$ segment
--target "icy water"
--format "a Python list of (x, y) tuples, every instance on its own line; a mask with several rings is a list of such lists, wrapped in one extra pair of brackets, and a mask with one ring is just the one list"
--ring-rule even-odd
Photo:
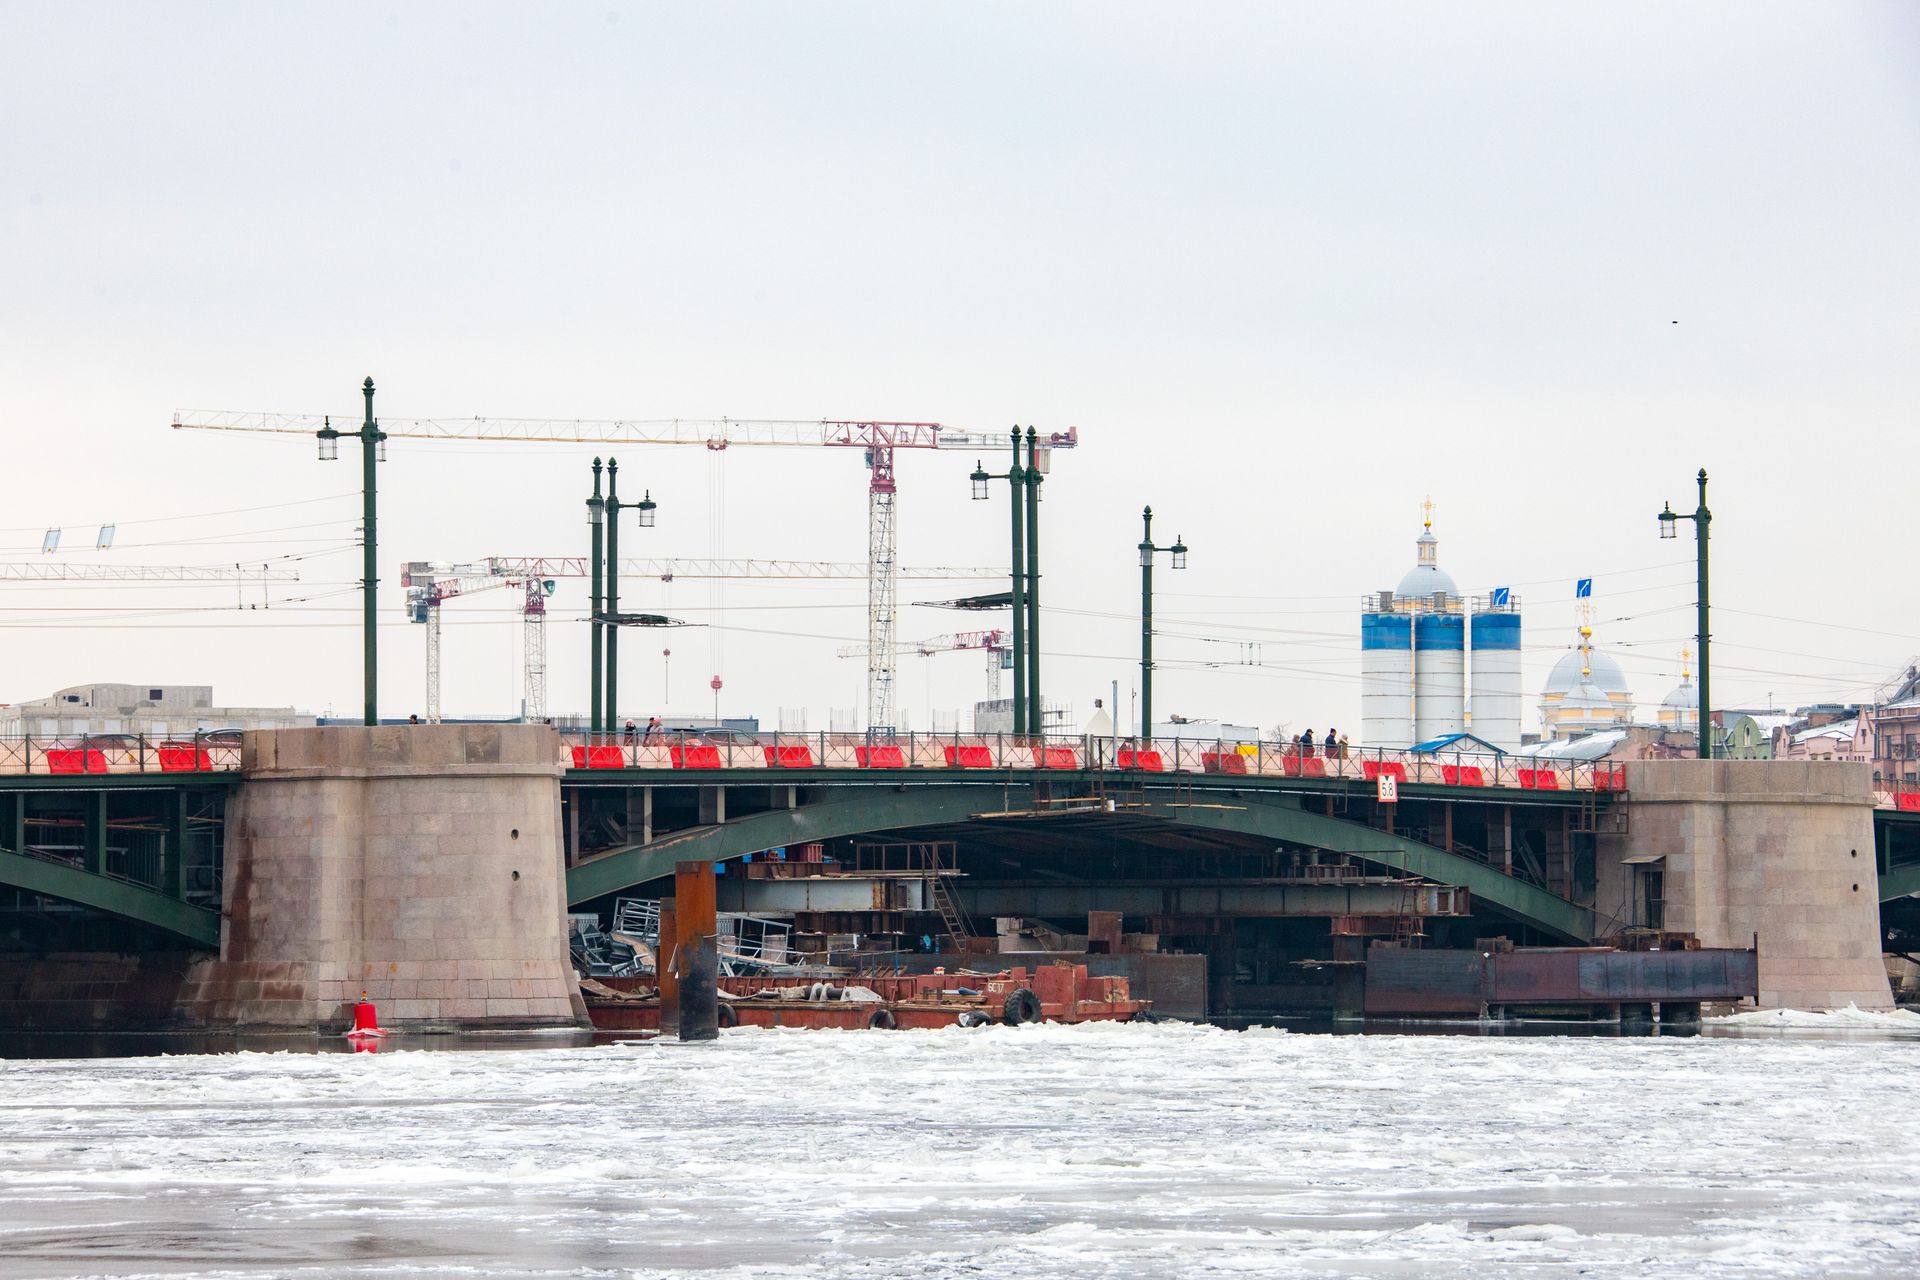
[(1910, 1276), (1920, 1272), (1920, 1039), (1707, 1037), (1630, 1039), (1319, 1036), (1182, 1026), (1086, 1025), (880, 1033), (735, 1031), (713, 1044), (362, 1055), (282, 1053), (0, 1061), (0, 1276), (379, 1276), (1025, 1277)]

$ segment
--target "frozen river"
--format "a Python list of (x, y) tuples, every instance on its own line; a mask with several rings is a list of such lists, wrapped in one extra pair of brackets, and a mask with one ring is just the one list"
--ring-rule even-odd
[(1910, 1276), (1920, 1272), (1920, 1042), (1908, 1039), (1333, 1037), (1157, 1025), (883, 1033), (731, 1031), (716, 1044), (465, 1053), (277, 1054), (0, 1062), (0, 1275), (889, 1277), (1434, 1276)]

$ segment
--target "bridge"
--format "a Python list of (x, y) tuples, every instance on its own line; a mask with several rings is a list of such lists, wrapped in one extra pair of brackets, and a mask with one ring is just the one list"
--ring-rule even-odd
[[(1376, 933), (1407, 914), (1411, 884), (1464, 890), (1452, 907), (1423, 903), (1418, 912), (1438, 934), (1457, 940), (1496, 930), (1536, 943), (1582, 943), (1632, 922), (1596, 898), (1596, 841), (1609, 834), (1630, 838), (1625, 767), (1608, 763), (1536, 766), (1520, 758), (1357, 749), (1331, 755), (1271, 742), (846, 734), (675, 735), (646, 739), (555, 735), (563, 816), (566, 903), (577, 909), (607, 908), (616, 897), (652, 892), (680, 860), (736, 864), (765, 852), (861, 840), (946, 841), (959, 850), (961, 902), (978, 915), (1028, 915), (1062, 919), (1112, 909), (1183, 935), (1205, 916), (1277, 921), (1340, 919)], [(85, 908), (195, 948), (219, 947), (224, 801), (243, 781), (240, 741), (230, 734), (182, 739), (0, 740), (0, 886)], [(1920, 894), (1920, 796), (1877, 795), (1875, 863), (1883, 902)]]
[[(1875, 809), (1786, 764), (1743, 778), (1737, 796), (1679, 796), (1662, 790), (1692, 764), (1539, 766), (1509, 757), (1355, 750), (1329, 757), (1283, 743), (930, 735), (669, 735), (653, 741), (557, 734), (530, 726), (398, 726), (253, 735), (261, 749), (218, 735), (162, 744), (134, 739), (0, 742), (0, 927), (26, 938), (29, 951), (199, 949), (229, 959), (227, 942), (246, 933), (245, 960), (260, 960), (276, 914), (308, 908), (297, 890), (262, 899), (261, 858), (306, 857), (300, 831), (343, 803), (368, 805), (356, 824), (406, 814), (363, 838), (393, 843), (381, 856), (399, 901), (457, 893), (469, 828), (514, 880), (553, 848), (553, 905), (604, 912), (621, 896), (658, 896), (677, 862), (718, 863), (742, 901), (797, 903), (815, 931), (919, 935), (937, 903), (845, 896), (856, 874), (829, 891), (808, 860), (856, 872), (861, 848), (938, 846), (950, 851), (951, 893), (968, 916), (1037, 918), (1065, 931), (1092, 912), (1117, 913), (1164, 948), (1208, 954), (1210, 967), (1253, 989), (1280, 990), (1330, 944), (1409, 935), (1456, 948), (1495, 934), (1526, 944), (1584, 943), (1627, 926), (1657, 924), (1637, 897), (1640, 867), (1690, 853), (1690, 825), (1659, 818), (1663, 803), (1749, 806), (1751, 830), (1787, 832), (1811, 803), (1851, 805), (1851, 817), (1815, 842), (1858, 845), (1835, 875), (1875, 867), (1884, 916), (1920, 915), (1920, 808), (1881, 796)], [(491, 831), (491, 803), (457, 780), (475, 751), (512, 737), (511, 777), (520, 797), (513, 832)], [(290, 778), (358, 778), (370, 766), (384, 781), (379, 802), (351, 792), (278, 817)], [(235, 801), (250, 814), (238, 871), (229, 867), (225, 826)], [(348, 767), (302, 754), (349, 743), (365, 764)], [(772, 851), (804, 863), (776, 874), (758, 869)], [(1633, 815), (1650, 804), (1646, 837), (1661, 847), (1643, 851)], [(329, 840), (347, 857), (363, 846), (345, 831)], [(1755, 919), (1752, 929), (1779, 933), (1789, 922)], [(1646, 796), (1627, 790), (1629, 774), (1655, 786)], [(312, 934), (332, 927), (325, 916), (298, 925)], [(444, 921), (420, 939), (442, 946)], [(407, 911), (391, 926), (405, 943)], [(406, 831), (441, 832), (425, 845)], [(535, 845), (515, 844), (532, 823)]]

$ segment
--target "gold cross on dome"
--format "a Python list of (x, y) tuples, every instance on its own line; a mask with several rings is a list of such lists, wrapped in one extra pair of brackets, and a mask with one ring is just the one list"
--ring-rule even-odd
[(1424, 515), (1424, 527), (1430, 531), (1432, 522), (1432, 515), (1435, 508), (1435, 504), (1429, 495), (1421, 505)]

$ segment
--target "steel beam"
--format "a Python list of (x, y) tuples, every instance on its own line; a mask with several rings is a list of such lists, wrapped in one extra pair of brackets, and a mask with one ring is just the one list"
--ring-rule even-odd
[(1094, 911), (1111, 911), (1134, 917), (1165, 916), (1231, 917), (1452, 916), (1470, 914), (1470, 894), (1451, 886), (1349, 885), (1324, 882), (1283, 884), (1252, 882), (1117, 882), (1070, 884), (979, 883), (962, 880), (955, 888), (970, 913), (979, 916), (1024, 916), (1059, 919), (1083, 916)]
[(217, 950), (220, 943), (220, 913), (170, 899), (153, 890), (68, 865), (6, 851), (0, 853), (0, 884), (81, 905), (176, 935), (200, 947)]

